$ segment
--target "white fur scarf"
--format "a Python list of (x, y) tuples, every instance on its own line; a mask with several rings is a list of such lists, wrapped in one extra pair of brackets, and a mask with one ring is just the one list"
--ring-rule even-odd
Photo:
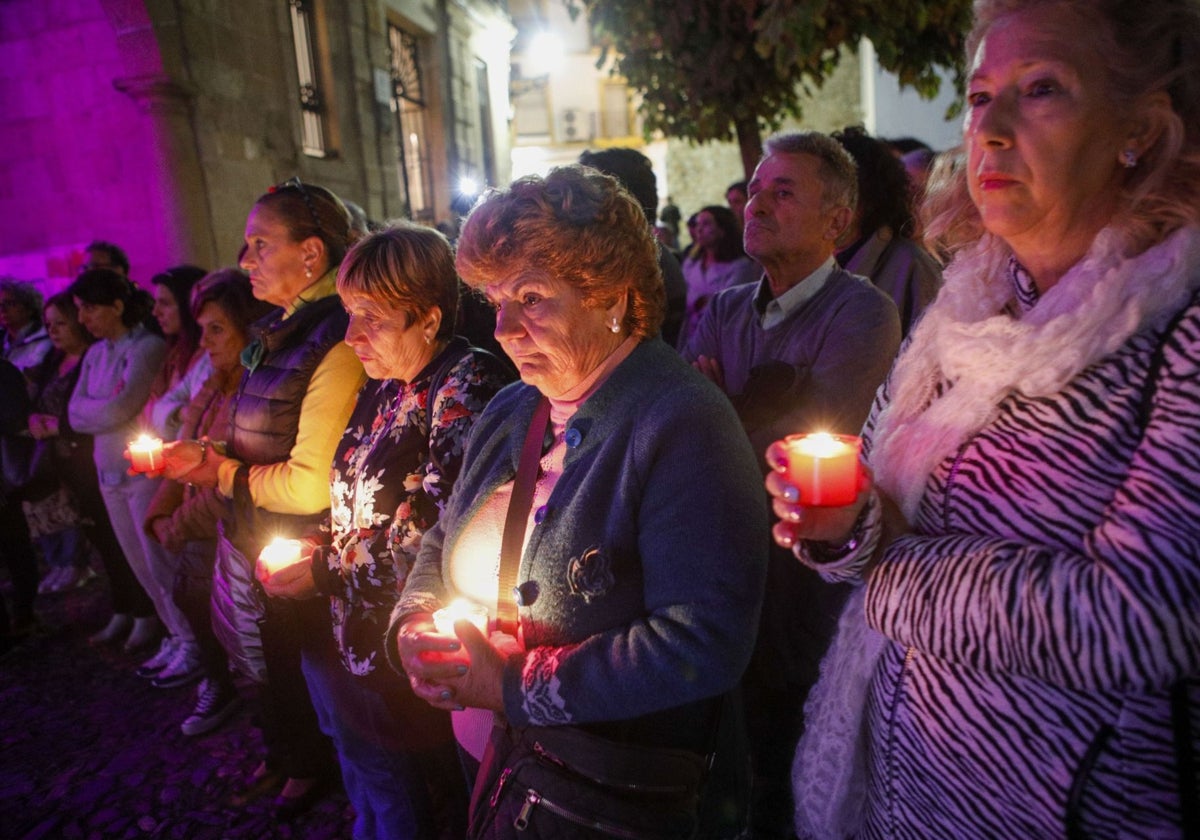
[[(1113, 352), (1139, 330), (1160, 327), (1183, 306), (1200, 283), (1200, 228), (1183, 228), (1136, 257), (1124, 258), (1121, 235), (1109, 228), (1099, 233), (1087, 254), (1017, 320), (1005, 310), (1014, 295), (1006, 268), (1011, 252), (999, 238), (988, 235), (957, 258), (945, 271), (943, 288), (914, 331), (911, 342), (893, 368), (890, 385), (891, 400), (876, 422), (871, 460), (878, 485), (899, 504), (907, 519), (913, 522), (931, 470), (974, 433), (996, 418), (1000, 402), (1013, 392), (1035, 397), (1054, 394), (1085, 368)], [(934, 400), (939, 381), (950, 385)]]

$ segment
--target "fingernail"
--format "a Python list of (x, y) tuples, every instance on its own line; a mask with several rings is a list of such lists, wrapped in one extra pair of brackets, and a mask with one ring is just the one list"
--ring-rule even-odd
[(448, 700), (451, 696), (451, 692), (448, 690), (443, 690), (439, 695), (439, 699), (444, 700)]
[(459, 642), (450, 642), (446, 648), (451, 651), (456, 651), (460, 649), (461, 645)]
[(789, 503), (796, 503), (799, 499), (799, 490), (795, 487), (791, 485), (785, 485), (782, 494), (782, 498)]
[(468, 670), (467, 666), (463, 665), (459, 665), (456, 670), (458, 675), (461, 676), (466, 674)]
[(800, 522), (802, 517), (800, 511), (788, 511), (788, 519), (793, 522)]
[(454, 705), (454, 710), (460, 712), (465, 711), (465, 706), (461, 705), (456, 705), (455, 707)]

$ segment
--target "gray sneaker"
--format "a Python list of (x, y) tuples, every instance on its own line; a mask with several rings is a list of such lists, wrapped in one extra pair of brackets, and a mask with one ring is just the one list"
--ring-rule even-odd
[(218, 727), (237, 711), (241, 703), (241, 698), (234, 687), (227, 682), (206, 679), (201, 683), (196, 704), (191, 714), (181, 723), (181, 730), (184, 735), (193, 736), (204, 734)]

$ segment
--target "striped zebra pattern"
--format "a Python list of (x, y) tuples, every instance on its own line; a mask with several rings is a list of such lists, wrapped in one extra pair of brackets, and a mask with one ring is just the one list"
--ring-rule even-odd
[[(1200, 670), (1200, 305), (1192, 305), (1163, 345), (1163, 361), (1145, 434), (1138, 411), (1160, 335), (1140, 333), (1049, 398), (1008, 397), (999, 416), (933, 471), (920, 507), (914, 535), (897, 541), (868, 579), (866, 620), (892, 640), (877, 670), (868, 704), (871, 733), (870, 797), (864, 836), (894, 838), (1179, 837), (1179, 801), (1168, 695), (1171, 684)], [(882, 390), (865, 433), (888, 395)]]

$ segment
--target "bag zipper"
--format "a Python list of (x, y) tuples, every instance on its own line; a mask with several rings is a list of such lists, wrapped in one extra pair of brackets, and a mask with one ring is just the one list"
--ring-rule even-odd
[(531, 817), (536, 807), (540, 806), (567, 821), (616, 837), (637, 840), (641, 835), (623, 828), (580, 815), (544, 797), (531, 787), (526, 792), (525, 798), (521, 808), (513, 822), (514, 827), (519, 833), (528, 830)]
[(532, 746), (534, 753), (540, 758), (554, 765), (578, 776), (589, 780), (596, 784), (606, 788), (642, 793), (685, 794), (690, 792), (691, 788), (686, 785), (643, 785), (624, 782), (617, 783), (593, 777), (580, 772), (577, 768), (569, 764), (545, 748), (540, 742), (535, 740)]

